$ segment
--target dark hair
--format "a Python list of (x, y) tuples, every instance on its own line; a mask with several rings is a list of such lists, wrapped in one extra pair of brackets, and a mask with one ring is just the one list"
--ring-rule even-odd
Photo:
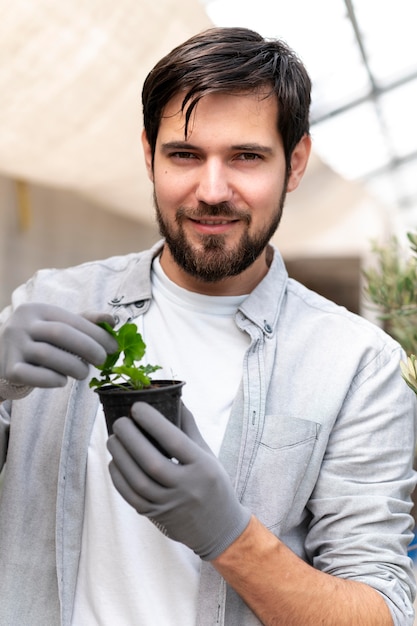
[(165, 106), (178, 92), (185, 92), (181, 110), (185, 112), (185, 137), (191, 114), (199, 99), (208, 94), (218, 92), (244, 92), (263, 91), (267, 86), (277, 97), (279, 105), (277, 127), (283, 141), (286, 162), (288, 167), (293, 150), (303, 135), (309, 134), (309, 117), (311, 82), (305, 67), (292, 50), (282, 40), (268, 40), (250, 29), (233, 27), (209, 29), (192, 37), (174, 49), (157, 63), (145, 79), (142, 94), (144, 125), (146, 135), (154, 155), (158, 131)]

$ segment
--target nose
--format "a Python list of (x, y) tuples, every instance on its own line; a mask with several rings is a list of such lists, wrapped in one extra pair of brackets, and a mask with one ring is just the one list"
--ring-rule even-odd
[(196, 190), (196, 198), (198, 201), (213, 205), (223, 202), (229, 202), (232, 198), (233, 192), (228, 177), (227, 168), (224, 164), (217, 160), (207, 160), (199, 170), (198, 175), (198, 182)]

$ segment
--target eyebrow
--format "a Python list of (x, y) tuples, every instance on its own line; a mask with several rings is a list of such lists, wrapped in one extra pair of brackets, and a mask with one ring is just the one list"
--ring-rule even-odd
[(197, 147), (187, 142), (181, 141), (173, 141), (169, 142), (164, 142), (161, 146), (162, 151), (167, 152), (173, 150), (195, 150), (198, 148)]
[[(230, 146), (230, 149), (243, 152), (259, 152), (265, 154), (272, 154), (272, 147), (266, 146), (256, 143), (245, 143), (243, 144), (238, 144)], [(162, 151), (167, 152), (174, 150), (197, 150), (202, 149), (197, 146), (185, 141), (172, 141), (161, 144)]]
[(243, 144), (232, 145), (232, 149), (244, 152), (260, 152), (266, 154), (272, 154), (272, 147), (266, 146), (256, 143), (247, 143)]

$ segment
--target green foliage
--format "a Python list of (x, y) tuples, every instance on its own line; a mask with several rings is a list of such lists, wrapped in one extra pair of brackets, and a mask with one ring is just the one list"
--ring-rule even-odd
[(96, 368), (101, 372), (100, 378), (93, 377), (90, 383), (90, 388), (98, 388), (108, 384), (120, 386), (124, 383), (123, 388), (127, 385), (132, 389), (140, 389), (150, 386), (151, 382), (149, 375), (161, 368), (160, 366), (146, 365), (138, 365), (144, 356), (146, 350), (146, 346), (141, 335), (137, 330), (136, 324), (127, 323), (122, 326), (116, 331), (108, 324), (104, 322), (98, 324), (115, 338), (118, 344), (118, 348), (116, 352), (108, 355), (104, 363)]
[(397, 240), (394, 236), (386, 246), (373, 245), (373, 250), (376, 260), (376, 266), (364, 272), (365, 282), (365, 291), (368, 298), (376, 307), (379, 313), (379, 318), (383, 320), (386, 331), (394, 337), (403, 347), (407, 353), (417, 353), (417, 235), (407, 233), (412, 255), (405, 255)]

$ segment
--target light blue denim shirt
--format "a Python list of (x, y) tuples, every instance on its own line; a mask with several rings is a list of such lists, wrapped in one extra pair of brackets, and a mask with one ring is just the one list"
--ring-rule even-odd
[[(220, 455), (243, 503), (300, 557), (318, 569), (343, 578), (365, 582), (381, 593), (389, 605), (395, 626), (413, 626), (414, 577), (406, 549), (412, 536), (411, 496), (416, 480), (412, 467), (415, 441), (415, 397), (402, 380), (399, 371), (401, 347), (376, 326), (315, 294), (289, 278), (277, 249), (267, 276), (245, 300), (236, 315), (236, 324), (252, 338), (245, 358), (241, 385), (235, 400)], [(0, 408), (0, 468), (6, 460), (0, 504), (0, 624), (27, 626), (70, 626), (81, 543), (87, 450), (98, 401), (85, 382), (70, 381), (64, 389), (36, 390), (16, 401), (5, 399)], [(86, 264), (64, 270), (43, 270), (13, 294), (13, 304), (0, 315), (0, 325), (22, 301), (52, 302), (73, 311), (108, 310), (122, 321), (146, 313), (151, 298), (150, 263), (161, 247), (160, 242), (150, 251)], [(209, 563), (203, 562), (200, 585), (198, 626), (249, 626), (261, 623)], [(15, 390), (2, 389), (3, 398), (12, 397)]]

